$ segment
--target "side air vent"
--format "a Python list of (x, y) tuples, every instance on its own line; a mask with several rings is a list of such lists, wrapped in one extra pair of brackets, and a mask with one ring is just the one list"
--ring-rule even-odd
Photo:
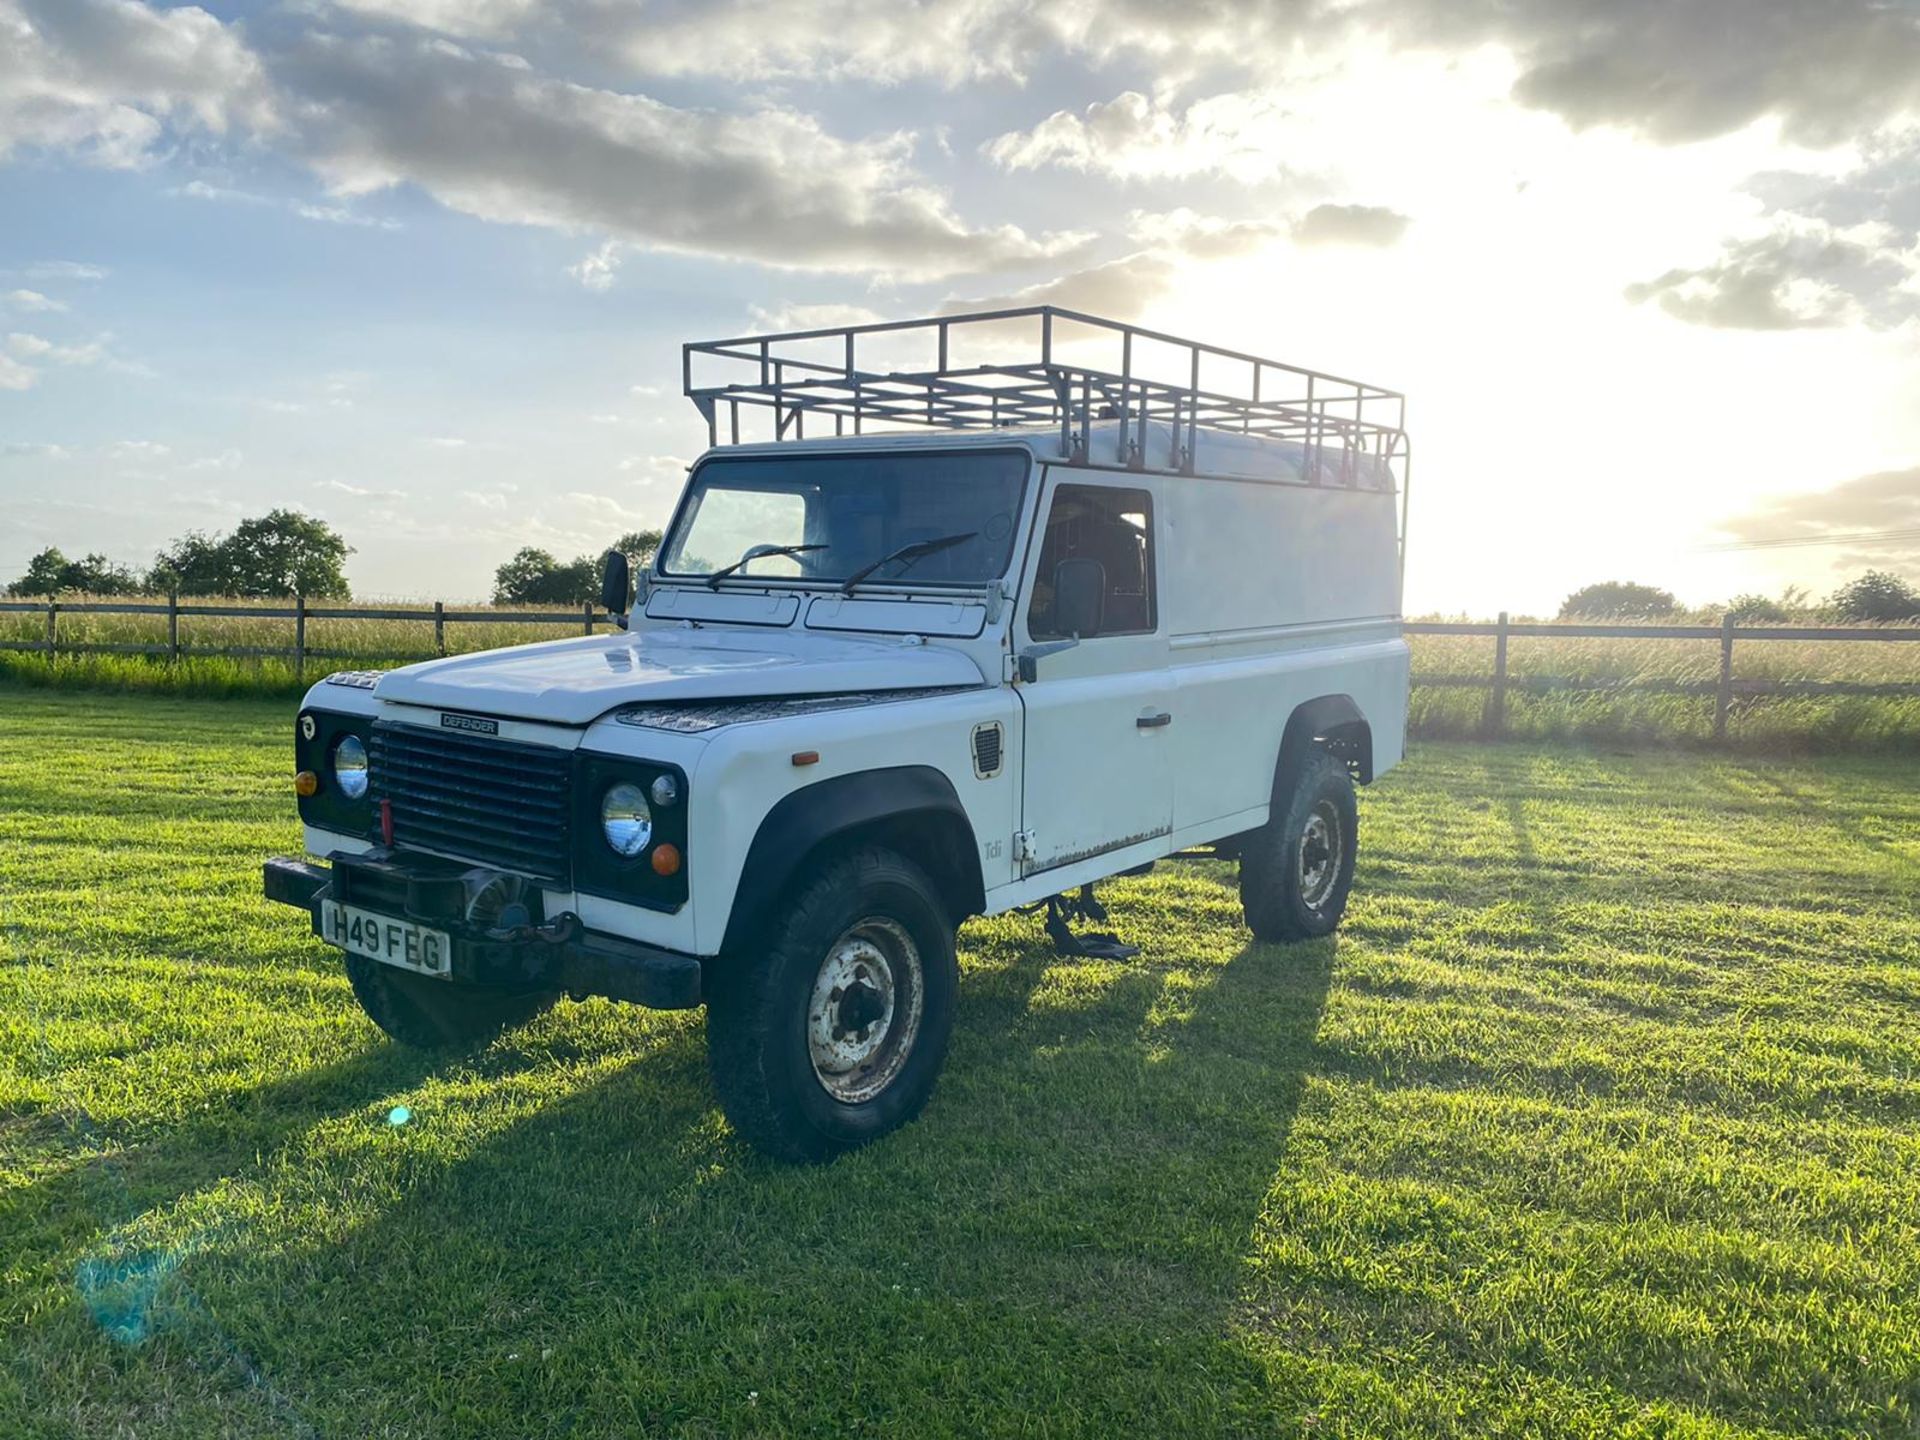
[(997, 722), (989, 722), (975, 727), (972, 733), (972, 753), (976, 778), (989, 779), (1000, 774), (1003, 761), (1003, 726)]

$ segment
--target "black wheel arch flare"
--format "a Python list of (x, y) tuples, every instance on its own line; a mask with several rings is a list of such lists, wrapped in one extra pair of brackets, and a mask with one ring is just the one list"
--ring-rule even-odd
[(954, 924), (984, 909), (984, 884), (974, 831), (950, 779), (930, 766), (902, 766), (864, 771), (825, 779), (789, 793), (771, 808), (756, 832), (737, 884), (722, 949), (735, 950), (749, 943), (810, 858), (825, 846), (861, 839), (895, 847), (927, 871), (940, 890)]
[(1367, 784), (1373, 779), (1371, 728), (1364, 715), (1350, 694), (1331, 694), (1308, 700), (1296, 707), (1289, 718), (1282, 738), (1273, 785), (1272, 804), (1281, 804), (1307, 754), (1315, 748), (1317, 740), (1351, 768), (1358, 783)]

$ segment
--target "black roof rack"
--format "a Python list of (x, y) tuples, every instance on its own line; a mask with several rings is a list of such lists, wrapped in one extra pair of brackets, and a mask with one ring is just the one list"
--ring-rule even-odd
[[(1036, 306), (687, 343), (683, 348), (683, 389), (707, 421), (710, 444), (720, 445), (724, 409), (728, 443), (740, 443), (742, 407), (771, 409), (773, 439), (804, 438), (807, 415), (833, 416), (835, 435), (860, 434), (871, 424), (904, 424), (966, 430), (1028, 425), (1058, 426), (1062, 453), (1075, 461), (1193, 474), (1199, 430), (1237, 432), (1300, 445), (1301, 471), (1312, 483), (1355, 483), (1363, 456), (1377, 480), (1403, 489), (1411, 450), (1404, 428), (1404, 396), (1396, 391), (1053, 306)], [(1088, 454), (1096, 422), (1117, 422), (1117, 444), (1111, 456)], [(985, 363), (957, 364), (962, 351), (989, 351), (998, 357)], [(869, 358), (877, 348), (890, 353), (879, 365), (861, 363), (862, 341)], [(1168, 427), (1150, 442), (1149, 422)]]

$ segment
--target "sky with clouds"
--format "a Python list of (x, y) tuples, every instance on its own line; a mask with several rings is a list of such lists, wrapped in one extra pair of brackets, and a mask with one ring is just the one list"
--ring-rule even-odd
[(1869, 565), (1920, 577), (1920, 7), (1908, 0), (1273, 0), (942, 0), (285, 0), (172, 7), (133, 0), (0, 0), (0, 578), (48, 544), (144, 566), (168, 539), (287, 504), (324, 517), (349, 537), (356, 594), (432, 598), (483, 595), (500, 560), (525, 543), (572, 555), (664, 518), (705, 429), (678, 391), (680, 342), (763, 328), (953, 311), (972, 303), (1061, 303), (1405, 390), (1415, 447), (1408, 610), (1549, 611), (1573, 585), (1608, 577), (1657, 581), (1693, 604), (1798, 583), (1821, 593)]

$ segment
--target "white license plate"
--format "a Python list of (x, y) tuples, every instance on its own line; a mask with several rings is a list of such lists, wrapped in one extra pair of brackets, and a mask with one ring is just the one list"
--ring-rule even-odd
[(449, 979), (451, 946), (448, 933), (330, 900), (321, 900), (322, 938), (346, 951), (429, 976)]

